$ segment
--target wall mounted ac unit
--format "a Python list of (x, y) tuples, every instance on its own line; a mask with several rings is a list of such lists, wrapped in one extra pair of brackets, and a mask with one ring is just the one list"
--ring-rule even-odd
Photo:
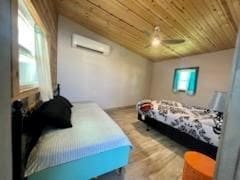
[(110, 46), (103, 43), (99, 42), (96, 41), (85, 37), (77, 34), (73, 34), (72, 37), (72, 46), (76, 48), (80, 48), (95, 52), (101, 54), (105, 55), (109, 55), (111, 50)]

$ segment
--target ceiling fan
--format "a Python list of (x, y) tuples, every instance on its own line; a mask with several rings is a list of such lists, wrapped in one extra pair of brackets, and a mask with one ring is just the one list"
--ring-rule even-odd
[[(185, 42), (185, 40), (183, 39), (161, 39), (160, 31), (160, 27), (158, 26), (157, 25), (154, 29), (154, 31), (152, 35), (151, 43), (144, 47), (147, 48), (152, 47), (156, 48), (160, 46), (161, 44), (172, 45), (181, 44)], [(148, 32), (147, 34), (149, 35)]]

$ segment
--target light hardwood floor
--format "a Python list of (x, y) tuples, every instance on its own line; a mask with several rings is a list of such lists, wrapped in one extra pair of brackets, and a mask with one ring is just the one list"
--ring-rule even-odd
[(137, 119), (137, 114), (135, 108), (127, 108), (123, 109), (119, 109), (113, 110), (107, 112), (118, 125), (119, 125), (129, 138), (133, 145), (133, 150), (130, 159), (129, 164), (124, 170), (121, 176), (118, 176), (114, 173), (110, 173), (98, 178), (104, 180), (119, 180), (117, 179), (126, 180), (180, 180), (182, 172), (183, 164), (183, 154), (187, 149), (181, 145), (173, 141), (167, 137), (156, 131), (152, 129), (150, 131), (146, 131), (146, 125), (142, 122)]

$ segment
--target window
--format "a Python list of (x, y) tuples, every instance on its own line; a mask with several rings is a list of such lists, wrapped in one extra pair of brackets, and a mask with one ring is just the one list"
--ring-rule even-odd
[(18, 56), (19, 64), (19, 81), (20, 89), (29, 88), (30, 88), (37, 85), (38, 84), (37, 75), (37, 68), (35, 54), (35, 23), (25, 4), (23, 0), (19, 0), (18, 19), (18, 38), (19, 52)]
[(198, 67), (194, 67), (192, 68), (187, 68), (175, 69), (173, 81), (173, 91), (176, 92), (186, 92), (186, 94), (190, 95), (194, 95), (196, 92), (197, 85), (198, 73), (199, 68)]

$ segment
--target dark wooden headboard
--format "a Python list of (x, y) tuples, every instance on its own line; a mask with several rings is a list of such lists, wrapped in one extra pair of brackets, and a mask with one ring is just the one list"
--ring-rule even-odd
[[(41, 102), (38, 103), (33, 109), (29, 110), (27, 106), (27, 103), (23, 100), (17, 100), (12, 103), (12, 146), (13, 166), (13, 180), (23, 180), (24, 178), (24, 173), (27, 160), (29, 154), (33, 147), (34, 147), (36, 138), (32, 137), (25, 133), (25, 128), (29, 122), (29, 116), (32, 112), (33, 110), (38, 108), (41, 104)], [(53, 92), (54, 96), (60, 95), (60, 85), (58, 84), (56, 88), (55, 88)]]

